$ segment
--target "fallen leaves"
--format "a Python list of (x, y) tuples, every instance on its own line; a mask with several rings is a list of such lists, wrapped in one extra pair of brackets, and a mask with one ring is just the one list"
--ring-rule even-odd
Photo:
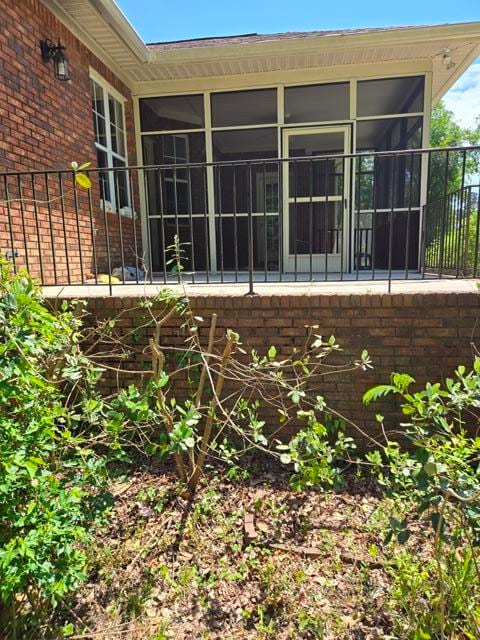
[[(388, 617), (380, 613), (388, 593), (389, 581), (381, 555), (381, 538), (368, 520), (380, 502), (379, 498), (365, 492), (358, 494), (311, 491), (299, 494), (289, 490), (284, 478), (268, 469), (249, 482), (233, 484), (217, 479), (197, 495), (194, 503), (190, 504), (177, 495), (174, 475), (154, 466), (115, 485), (116, 504), (107, 527), (101, 532), (92, 560), (95, 571), (79, 595), (76, 606), (82, 617), (96, 633), (123, 624), (121, 636), (132, 640), (154, 637), (154, 630), (161, 628), (164, 639), (180, 640), (195, 637), (211, 640), (276, 638), (283, 640), (318, 638), (329, 640), (380, 638), (379, 629), (387, 636)], [(360, 566), (368, 569), (369, 583), (366, 588)], [(370, 596), (374, 593), (376, 606), (372, 609)], [(374, 557), (368, 554), (371, 547), (377, 550)]]

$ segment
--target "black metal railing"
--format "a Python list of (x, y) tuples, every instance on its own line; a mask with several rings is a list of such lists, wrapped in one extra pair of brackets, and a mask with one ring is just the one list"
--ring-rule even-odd
[(252, 294), (256, 282), (316, 282), (338, 280), (386, 280), (390, 288), (393, 279), (444, 277), (478, 277), (479, 230), (478, 219), (480, 146), (442, 149), (421, 149), (304, 156), (276, 159), (248, 159), (206, 163), (85, 169), (92, 188), (83, 189), (74, 171), (51, 170), (0, 174), (0, 248), (16, 269), (25, 268), (45, 286), (88, 285), (107, 284), (112, 291), (114, 284), (177, 283), (180, 277), (171, 260), (176, 237), (180, 245), (184, 281), (194, 284), (245, 283)]
[(479, 238), (480, 230), (478, 218), (478, 210), (480, 191), (480, 184), (465, 186), (441, 198), (427, 204), (424, 208), (425, 241), (424, 262), (424, 270), (428, 272), (434, 272), (440, 277), (444, 276), (467, 277), (477, 277), (479, 264)]

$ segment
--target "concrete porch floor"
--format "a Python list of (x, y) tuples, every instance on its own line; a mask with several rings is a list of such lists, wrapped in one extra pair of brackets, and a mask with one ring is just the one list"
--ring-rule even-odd
[[(297, 274), (297, 282), (283, 273), (281, 283), (276, 273), (276, 281), (255, 282), (253, 287), (256, 295), (344, 295), (387, 294), (470, 293), (479, 291), (480, 279), (458, 279), (446, 277), (426, 276), (413, 272), (405, 280), (405, 272), (392, 272), (392, 279), (389, 286), (386, 272), (377, 272), (375, 281), (371, 279), (371, 272), (360, 272), (358, 281), (355, 274), (345, 274), (342, 281), (338, 280), (338, 274), (329, 274), (329, 280), (324, 280), (324, 274), (312, 274), (316, 281), (310, 281), (310, 274)], [(110, 287), (106, 284), (61, 285), (43, 287), (44, 295), (49, 298), (100, 298), (112, 295), (116, 297), (140, 297), (153, 296), (166, 287), (174, 290), (182, 286), (173, 278), (167, 282), (114, 284)], [(211, 277), (208, 284), (204, 275), (200, 274), (192, 285), (190, 276), (185, 276), (184, 280), (186, 292), (190, 295), (201, 296), (244, 296), (248, 291), (248, 278), (238, 277), (239, 282), (234, 282), (234, 274), (224, 275), (224, 283), (217, 277)], [(256, 278), (262, 275), (257, 273)]]

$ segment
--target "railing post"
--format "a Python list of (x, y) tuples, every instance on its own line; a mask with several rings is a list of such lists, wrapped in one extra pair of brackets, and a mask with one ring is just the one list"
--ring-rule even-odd
[(447, 214), (448, 181), (449, 157), (449, 150), (446, 153), (446, 158), (444, 180), (444, 193), (442, 207), (442, 214), (440, 234), (439, 261), (439, 270), (438, 275), (440, 279), (443, 274), (443, 267), (445, 235), (445, 225)]
[[(465, 277), (468, 271), (469, 253), (469, 243), (470, 227), (471, 205), (471, 187), (467, 187), (466, 190), (467, 192), (465, 201), (461, 203), (464, 205), (464, 218), (465, 222), (464, 239), (464, 249), (463, 270), (463, 274)], [(465, 189), (462, 189), (462, 201), (463, 199), (463, 193)]]
[(248, 179), (247, 185), (248, 189), (248, 265), (249, 289), (246, 295), (248, 296), (252, 296), (256, 295), (253, 288), (254, 270), (253, 243), (253, 223), (252, 200), (252, 175), (251, 164), (247, 164), (248, 171), (247, 175)]
[(427, 209), (428, 205), (426, 204), (421, 209), (422, 213), (420, 233), (420, 245), (419, 258), (420, 260), (419, 265), (419, 269), (422, 275), (422, 279), (425, 279), (426, 257), (426, 221)]

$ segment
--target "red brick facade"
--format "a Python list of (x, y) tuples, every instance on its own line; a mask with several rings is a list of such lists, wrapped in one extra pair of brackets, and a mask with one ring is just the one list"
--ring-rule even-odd
[[(124, 97), (129, 164), (136, 164), (132, 104), (130, 90), (67, 29), (39, 0), (3, 0), (0, 20), (0, 172), (68, 169), (71, 161), (97, 163), (91, 107), (89, 70), (90, 66)], [(87, 277), (94, 270), (93, 247), (94, 237), (97, 254), (97, 272), (105, 272), (107, 248), (104, 215), (99, 206), (100, 198), (96, 176), (92, 174), (91, 207), (86, 192), (78, 192), (79, 216), (74, 213), (75, 195), (72, 189), (71, 176), (65, 176), (63, 185), (65, 197), (60, 199), (58, 174), (53, 174), (46, 180), (44, 175), (37, 176), (33, 184), (30, 176), (5, 178), (0, 177), (0, 248), (3, 255), (14, 248), (18, 252), (17, 263), (26, 266), (29, 256), (32, 275), (40, 275), (39, 255), (41, 255), (44, 282), (51, 282), (56, 274), (65, 283), (69, 274), (78, 281), (79, 276)], [(131, 219), (108, 212), (106, 222), (110, 232), (109, 244), (113, 268), (121, 263), (118, 226), (121, 222), (125, 259), (132, 264), (133, 228)], [(54, 78), (53, 63), (45, 64), (41, 58), (39, 41), (46, 38), (62, 42), (69, 60), (70, 82), (61, 82)], [(11, 200), (9, 210), (5, 203), (7, 199)], [(21, 195), (23, 199), (22, 206), (17, 200)], [(137, 218), (138, 235), (141, 221)], [(80, 256), (84, 266), (80, 270)]]
[[(228, 327), (239, 333), (245, 348), (254, 348), (264, 354), (271, 344), (277, 346), (280, 356), (290, 354), (294, 347), (302, 348), (307, 334), (306, 325), (318, 324), (322, 336), (335, 335), (343, 350), (342, 362), (357, 358), (363, 349), (368, 349), (375, 369), (365, 372), (360, 371), (325, 378), (321, 390), (330, 405), (351, 420), (368, 429), (376, 429), (375, 414), (381, 412), (398, 425), (400, 413), (393, 400), (367, 408), (362, 407), (361, 396), (371, 386), (387, 382), (392, 371), (407, 372), (415, 377), (419, 385), (451, 376), (458, 365), (471, 366), (474, 354), (473, 343), (480, 344), (480, 298), (478, 293), (393, 294), (331, 295), (307, 295), (289, 291), (288, 295), (224, 296), (194, 294), (189, 297), (194, 312), (206, 320), (200, 329), (203, 340), (207, 341), (209, 320), (213, 312), (218, 313), (217, 338), (221, 339)], [(132, 311), (140, 300), (131, 297), (89, 298), (89, 310), (94, 318), (114, 317), (122, 310), (122, 316), (119, 326), (130, 332), (141, 324), (138, 310)], [(185, 337), (179, 332), (178, 322), (173, 320), (162, 329), (162, 344), (184, 346)], [(139, 330), (139, 341), (132, 344), (138, 353), (126, 366), (137, 370), (142, 367), (149, 335)], [(121, 375), (118, 379), (123, 385), (138, 383), (138, 376)], [(277, 415), (270, 415), (267, 420), (270, 427), (278, 426)], [(110, 384), (115, 386), (118, 380), (111, 377)], [(183, 392), (177, 385), (176, 391), (180, 396)]]

